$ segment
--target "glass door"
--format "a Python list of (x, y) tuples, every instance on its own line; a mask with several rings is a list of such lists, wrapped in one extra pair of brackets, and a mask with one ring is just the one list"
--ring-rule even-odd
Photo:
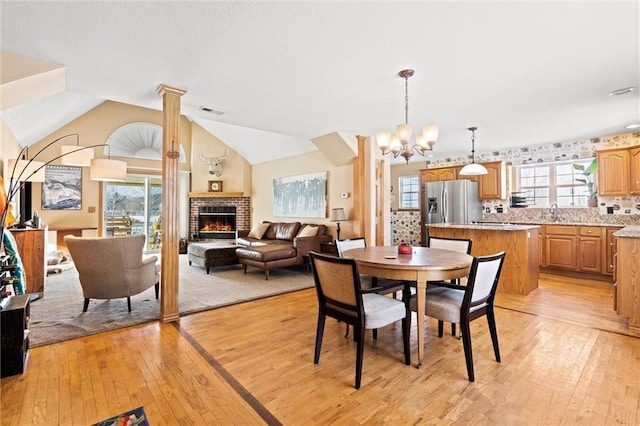
[(105, 221), (104, 225), (105, 235), (109, 236), (142, 234), (146, 236), (146, 242), (145, 251), (160, 251), (162, 239), (161, 220), (162, 181), (160, 176), (128, 176), (127, 182), (105, 182), (105, 210), (103, 216)]

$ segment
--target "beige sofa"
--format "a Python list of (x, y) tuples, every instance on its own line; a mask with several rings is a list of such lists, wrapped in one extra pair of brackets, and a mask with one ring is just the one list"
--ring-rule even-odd
[(328, 232), (328, 228), (324, 225), (302, 223), (298, 222), (273, 222), (266, 221), (249, 231), (239, 231), (237, 243), (236, 255), (246, 274), (248, 265), (265, 270), (265, 279), (269, 280), (269, 271), (272, 269), (293, 266), (308, 263), (308, 252), (313, 251), (319, 252), (321, 243), (331, 241), (332, 237)]

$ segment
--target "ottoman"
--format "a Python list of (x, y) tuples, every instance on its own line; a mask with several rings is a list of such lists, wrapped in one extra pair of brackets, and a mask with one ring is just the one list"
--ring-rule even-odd
[(265, 279), (269, 280), (269, 270), (272, 269), (297, 265), (302, 263), (302, 259), (297, 256), (297, 250), (289, 244), (268, 244), (261, 246), (252, 246), (246, 247), (240, 246), (236, 249), (236, 253), (239, 263), (243, 265), (245, 275), (247, 271), (247, 266), (252, 266), (265, 270)]
[(237, 245), (224, 242), (211, 242), (209, 243), (190, 243), (187, 248), (187, 252), (189, 264), (190, 265), (194, 264), (205, 268), (207, 275), (209, 272), (209, 268), (223, 266), (233, 265), (238, 263), (238, 259), (235, 252)]

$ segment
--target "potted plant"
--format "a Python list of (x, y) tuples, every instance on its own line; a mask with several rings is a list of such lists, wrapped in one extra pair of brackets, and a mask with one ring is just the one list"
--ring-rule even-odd
[(589, 193), (587, 204), (590, 207), (597, 207), (597, 189), (596, 184), (594, 180), (594, 175), (597, 169), (597, 156), (589, 165), (585, 166), (581, 164), (573, 164), (573, 168), (581, 172), (580, 174), (585, 177), (581, 178), (576, 177), (575, 180), (586, 185)]

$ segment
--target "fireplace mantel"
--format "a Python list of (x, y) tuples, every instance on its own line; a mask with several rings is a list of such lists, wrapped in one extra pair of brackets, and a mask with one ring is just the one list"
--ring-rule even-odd
[(189, 198), (208, 198), (239, 197), (243, 197), (243, 192), (189, 192)]

